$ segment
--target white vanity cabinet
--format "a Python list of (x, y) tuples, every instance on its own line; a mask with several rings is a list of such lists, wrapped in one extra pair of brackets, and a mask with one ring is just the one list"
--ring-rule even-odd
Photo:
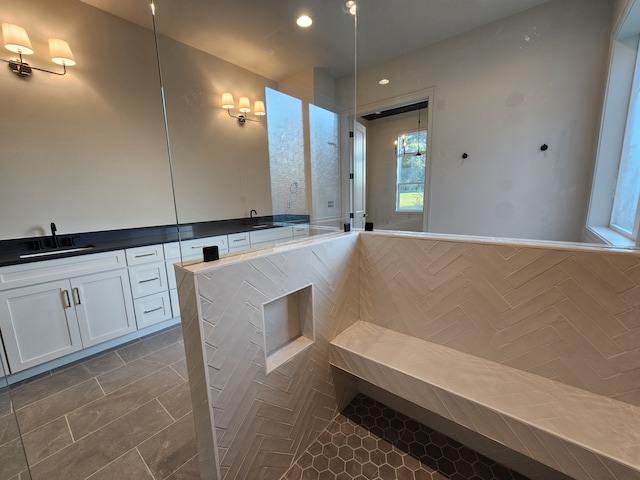
[(293, 237), (293, 231), (291, 226), (286, 226), (282, 227), (278, 227), (253, 230), (249, 232), (250, 244), (251, 247), (271, 245), (283, 240), (291, 240)]
[(0, 329), (11, 373), (15, 373), (136, 330), (132, 300), (123, 250), (62, 259), (49, 260), (0, 268)]
[(129, 269), (130, 284), (134, 305), (136, 321), (139, 329), (173, 318), (171, 307), (167, 274), (165, 264), (164, 249), (162, 244), (149, 246), (137, 247), (125, 250)]

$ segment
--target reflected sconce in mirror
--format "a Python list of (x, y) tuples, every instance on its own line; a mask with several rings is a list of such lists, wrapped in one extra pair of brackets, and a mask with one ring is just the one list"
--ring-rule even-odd
[(19, 58), (15, 58), (10, 60), (0, 59), (8, 64), (12, 72), (22, 78), (27, 78), (32, 75), (32, 70), (36, 70), (61, 76), (66, 74), (66, 67), (75, 65), (76, 63), (69, 45), (65, 40), (52, 38), (48, 40), (50, 52), (52, 62), (63, 67), (63, 72), (57, 72), (32, 66), (23, 60), (23, 55), (33, 55), (34, 51), (28, 35), (24, 28), (16, 24), (2, 23), (2, 30), (3, 40), (5, 48), (11, 52), (18, 54)]
[(222, 108), (226, 110), (229, 116), (236, 119), (240, 125), (244, 125), (247, 121), (260, 122), (262, 121), (262, 117), (266, 115), (265, 105), (264, 102), (259, 100), (254, 102), (254, 115), (258, 118), (248, 118), (247, 114), (251, 112), (251, 105), (248, 97), (240, 97), (238, 107), (240, 114), (236, 115), (231, 114), (231, 110), (236, 108), (232, 93), (222, 93)]

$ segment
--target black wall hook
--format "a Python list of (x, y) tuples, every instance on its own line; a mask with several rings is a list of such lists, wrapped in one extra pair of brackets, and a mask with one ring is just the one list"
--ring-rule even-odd
[(467, 159), (468, 158), (468, 154), (467, 153), (463, 153), (462, 156), (463, 159)]
[(549, 148), (547, 144), (543, 144), (540, 148), (541, 151), (545, 151), (549, 149), (547, 148)]

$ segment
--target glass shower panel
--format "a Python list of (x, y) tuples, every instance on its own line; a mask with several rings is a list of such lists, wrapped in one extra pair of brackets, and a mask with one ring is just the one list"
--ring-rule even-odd
[(31, 478), (19, 428), (12, 402), (10, 388), (6, 379), (6, 372), (4, 362), (4, 358), (0, 358), (0, 480), (26, 480)]

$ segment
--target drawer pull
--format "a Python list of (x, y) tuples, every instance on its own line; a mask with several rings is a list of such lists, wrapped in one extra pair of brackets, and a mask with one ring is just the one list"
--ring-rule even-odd
[(241, 242), (246, 241), (246, 237), (242, 237), (244, 238), (235, 239), (232, 241), (237, 242)]
[(64, 289), (66, 290), (63, 290), (64, 296), (66, 300), (65, 305), (64, 303), (64, 308), (69, 308), (71, 307), (71, 303), (68, 290)]
[(154, 252), (150, 253), (140, 254), (134, 256), (134, 258), (140, 258), (152, 256), (154, 256), (157, 254)]
[(153, 278), (147, 279), (138, 281), (139, 284), (146, 283), (159, 280), (159, 277), (155, 277)]
[(81, 305), (81, 301), (79, 291), (80, 290), (76, 287), (74, 287), (72, 291), (76, 305)]
[(164, 308), (161, 306), (150, 310), (147, 310), (143, 311), (143, 314), (148, 314), (157, 311), (161, 310)]

